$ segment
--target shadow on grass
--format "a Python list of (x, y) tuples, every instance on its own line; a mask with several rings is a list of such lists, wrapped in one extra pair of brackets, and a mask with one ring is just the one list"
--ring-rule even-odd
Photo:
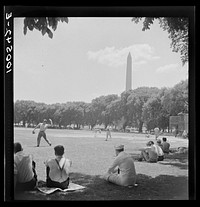
[(166, 154), (165, 157), (167, 159), (173, 160), (177, 160), (182, 163), (186, 163), (188, 160), (188, 153), (169, 153), (171, 154)]
[(68, 201), (77, 200), (81, 201), (92, 200), (180, 200), (188, 200), (188, 182), (187, 177), (181, 176), (178, 177), (169, 175), (160, 175), (154, 178), (143, 174), (138, 174), (137, 179), (138, 187), (134, 187), (130, 188), (118, 186), (107, 182), (101, 179), (100, 176), (95, 176), (87, 175), (79, 173), (71, 173), (71, 182), (87, 187), (83, 190), (74, 192), (65, 193), (57, 192), (49, 195), (46, 195), (38, 191), (25, 192), (20, 194), (16, 196), (16, 200), (61, 200)]
[(164, 161), (159, 162), (160, 164), (165, 165), (169, 165), (180, 168), (181, 169), (188, 169), (188, 153), (171, 153), (173, 154), (169, 154), (165, 155), (165, 157)]

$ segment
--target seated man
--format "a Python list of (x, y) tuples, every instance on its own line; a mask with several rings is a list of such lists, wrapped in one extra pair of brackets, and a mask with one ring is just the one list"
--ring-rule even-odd
[(14, 143), (14, 186), (16, 193), (17, 191), (32, 190), (37, 184), (37, 175), (35, 169), (35, 163), (31, 155), (25, 155), (25, 152), (24, 154), (23, 149), (20, 143), (16, 142), (18, 143)]
[(168, 154), (170, 151), (169, 147), (170, 149), (170, 145), (167, 141), (167, 138), (163, 137), (162, 140), (163, 140), (162, 145), (163, 152)]
[(156, 151), (158, 155), (158, 161), (163, 161), (164, 159), (164, 153), (162, 149), (161, 141), (159, 138), (157, 141), (157, 145), (155, 145)]
[(64, 189), (68, 188), (69, 182), (69, 168), (70, 168), (72, 164), (71, 160), (67, 159), (63, 156), (64, 154), (64, 147), (61, 145), (57, 145), (59, 146), (54, 147), (55, 153), (56, 158), (47, 160), (45, 163), (46, 167), (46, 173), (47, 177), (46, 179), (47, 187), (57, 187), (63, 189)]
[(138, 159), (138, 161), (140, 161), (144, 160), (148, 162), (157, 162), (158, 160), (158, 155), (156, 149), (156, 148), (153, 141), (150, 141), (146, 143), (147, 147), (143, 149), (141, 149), (141, 153)]
[(136, 186), (136, 172), (133, 158), (128, 154), (124, 152), (124, 146), (122, 145), (118, 145), (120, 146), (115, 147), (116, 157), (113, 163), (104, 176), (103, 174), (103, 179), (105, 179), (105, 180), (121, 186)]

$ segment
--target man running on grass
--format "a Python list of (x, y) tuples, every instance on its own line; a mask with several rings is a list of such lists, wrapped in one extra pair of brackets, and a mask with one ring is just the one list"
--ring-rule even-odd
[(49, 145), (50, 147), (51, 145), (51, 143), (47, 138), (45, 131), (49, 126), (53, 126), (53, 123), (51, 119), (48, 120), (52, 123), (51, 124), (47, 124), (47, 120), (45, 119), (44, 118), (43, 123), (39, 123), (34, 129), (32, 132), (34, 134), (35, 134), (35, 130), (36, 128), (40, 128), (39, 131), (37, 138), (37, 147), (39, 147), (41, 139), (42, 136)]

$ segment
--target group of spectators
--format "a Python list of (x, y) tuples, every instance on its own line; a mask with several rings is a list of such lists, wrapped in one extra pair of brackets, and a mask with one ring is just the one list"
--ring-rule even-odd
[(148, 162), (155, 162), (164, 160), (164, 153), (168, 154), (170, 151), (170, 145), (166, 138), (164, 137), (163, 136), (162, 141), (159, 139), (156, 140), (156, 144), (155, 145), (153, 141), (148, 141), (146, 145), (148, 147), (141, 149), (141, 153), (138, 159), (138, 161), (140, 161), (144, 160)]
[[(38, 182), (37, 177), (36, 168), (36, 164), (31, 155), (26, 155), (23, 151), (22, 145), (21, 144), (17, 142), (18, 143), (14, 143), (14, 184), (15, 192), (34, 189), (37, 185)], [(46, 167), (46, 183), (47, 187), (57, 187), (63, 189), (68, 188), (69, 182), (69, 176), (70, 168), (72, 164), (72, 161), (64, 157), (64, 148), (62, 145), (58, 145), (54, 147), (55, 154), (55, 158), (51, 159), (47, 159), (44, 163)]]
[[(134, 161), (135, 161), (132, 156), (124, 151), (124, 145), (115, 146), (115, 150), (116, 156), (114, 161), (105, 174), (100, 177), (107, 181), (118, 185), (125, 186), (137, 186), (136, 179), (136, 173)], [(26, 155), (23, 150), (22, 145), (18, 142), (14, 144), (14, 183), (15, 191), (28, 190), (32, 190), (37, 186), (38, 180), (37, 181), (36, 164), (31, 155)], [(46, 187), (57, 187), (63, 189), (67, 189), (70, 181), (70, 168), (72, 165), (72, 161), (68, 159), (64, 156), (65, 150), (62, 145), (58, 145), (54, 147), (55, 154), (55, 158), (51, 159), (47, 159), (44, 163), (46, 167)], [(163, 136), (162, 143), (161, 140), (157, 140), (157, 145), (153, 141), (149, 141), (146, 148), (141, 149), (141, 153), (139, 156), (138, 161), (144, 160), (148, 162), (155, 162), (160, 161), (164, 159), (164, 153), (169, 153), (169, 149), (170, 145)]]

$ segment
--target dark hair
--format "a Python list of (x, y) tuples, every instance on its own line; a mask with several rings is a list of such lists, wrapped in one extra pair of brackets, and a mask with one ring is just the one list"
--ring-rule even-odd
[(14, 143), (14, 153), (16, 153), (23, 150), (22, 147), (22, 146), (19, 142), (15, 142), (17, 143)]
[(162, 140), (165, 141), (168, 139), (165, 137), (163, 137)]
[(157, 143), (161, 143), (161, 140), (159, 139), (158, 138)]
[(120, 148), (122, 149), (114, 149), (119, 152), (125, 151), (124, 150), (124, 148)]
[(149, 146), (153, 145), (155, 143), (152, 141), (148, 141), (146, 145)]
[(154, 142), (152, 141), (150, 141), (150, 144), (154, 144)]
[(56, 155), (61, 156), (64, 154), (64, 147), (62, 145), (58, 145), (54, 147), (55, 153)]

